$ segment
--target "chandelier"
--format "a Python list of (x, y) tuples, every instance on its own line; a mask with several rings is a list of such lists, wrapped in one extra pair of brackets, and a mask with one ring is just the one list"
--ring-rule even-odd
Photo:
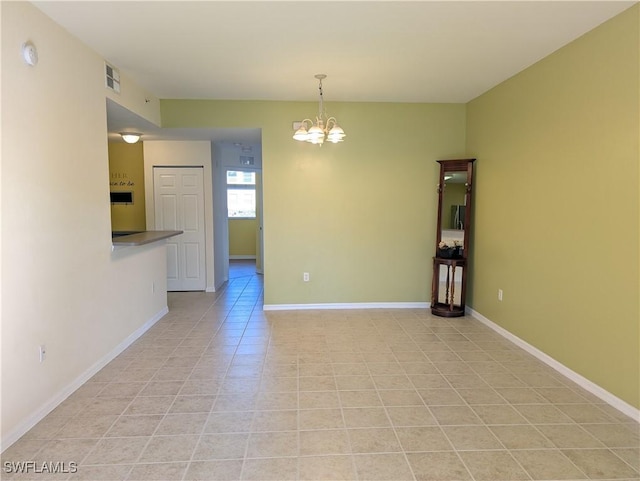
[(322, 80), (326, 78), (326, 74), (318, 74), (314, 76), (319, 82), (319, 111), (315, 123), (308, 119), (303, 120), (293, 136), (294, 140), (309, 142), (313, 144), (322, 145), (325, 140), (334, 143), (343, 142), (345, 135), (344, 130), (338, 125), (335, 117), (327, 117), (323, 104), (323, 99)]

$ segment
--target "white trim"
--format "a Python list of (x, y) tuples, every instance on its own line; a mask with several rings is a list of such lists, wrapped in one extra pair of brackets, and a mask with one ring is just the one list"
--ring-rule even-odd
[(250, 260), (250, 259), (254, 260), (256, 259), (256, 255), (229, 255), (229, 260)]
[(4, 437), (1, 441), (2, 451), (6, 450), (10, 446), (26, 433), (72, 394), (93, 376), (127, 348), (141, 336), (165, 315), (170, 311), (166, 306), (126, 338), (111, 351), (97, 361), (73, 381), (54, 396)]
[(431, 307), (429, 302), (381, 302), (379, 303), (330, 303), (308, 304), (267, 304), (263, 305), (263, 310), (267, 311), (274, 310), (315, 310), (338, 309), (397, 309), (418, 308), (422, 309)]
[(467, 307), (466, 312), (476, 319), (502, 336), (574, 382), (584, 389), (601, 399), (614, 408), (638, 422), (640, 422), (640, 410), (629, 404), (583, 376), (577, 373), (537, 348), (533, 346), (487, 318), (471, 308)]

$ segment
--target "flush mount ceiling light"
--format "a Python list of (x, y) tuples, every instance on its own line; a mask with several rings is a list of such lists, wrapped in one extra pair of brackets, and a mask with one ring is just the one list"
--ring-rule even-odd
[(127, 143), (132, 144), (136, 143), (140, 140), (141, 136), (141, 134), (137, 133), (124, 132), (120, 134), (123, 140)]
[(300, 124), (293, 137), (295, 140), (313, 143), (321, 146), (325, 140), (334, 143), (343, 142), (345, 135), (344, 130), (339, 126), (335, 117), (327, 117), (326, 113), (323, 106), (323, 99), (322, 80), (326, 78), (326, 74), (318, 74), (314, 76), (319, 82), (319, 111), (315, 123), (308, 119), (304, 119)]

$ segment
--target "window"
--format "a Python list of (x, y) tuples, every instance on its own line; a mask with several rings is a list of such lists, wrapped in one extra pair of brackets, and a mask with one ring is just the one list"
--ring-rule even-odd
[(256, 192), (255, 187), (256, 179), (255, 172), (247, 171), (227, 171), (227, 196), (228, 218), (255, 218), (256, 214)]

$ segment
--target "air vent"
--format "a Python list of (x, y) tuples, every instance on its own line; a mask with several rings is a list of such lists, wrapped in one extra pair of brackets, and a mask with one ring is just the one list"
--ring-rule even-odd
[(240, 156), (240, 164), (243, 165), (251, 166), (254, 165), (254, 157), (252, 156)]
[(109, 64), (105, 63), (106, 87), (112, 90), (117, 93), (120, 93), (120, 75), (119, 70)]

